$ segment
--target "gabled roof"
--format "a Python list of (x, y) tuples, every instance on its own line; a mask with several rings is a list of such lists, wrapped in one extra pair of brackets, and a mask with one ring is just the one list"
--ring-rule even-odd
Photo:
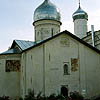
[[(14, 54), (18, 54), (22, 52), (24, 50), (33, 46), (34, 44), (35, 43), (31, 41), (19, 40), (14, 40), (10, 49), (0, 54), (1, 55)], [(16, 48), (16, 46), (17, 46), (17, 47)]]
[(1, 55), (12, 54), (16, 54), (20, 53), (19, 49), (17, 48), (12, 48), (14, 49), (10, 49), (0, 54)]
[(34, 42), (32, 41), (19, 40), (14, 40), (12, 45), (11, 48), (14, 48), (17, 43), (18, 46), (22, 51), (34, 45)]
[(71, 37), (84, 45), (95, 51), (100, 54), (100, 50), (99, 50), (96, 48), (87, 43), (73, 34), (66, 30), (64, 31), (59, 33), (55, 35), (54, 36), (39, 42), (28, 48), (22, 51), (23, 52), (24, 52), (38, 46), (44, 43), (57, 37), (58, 36), (62, 35), (63, 34), (69, 35)]
[[(65, 31), (59, 33), (55, 35), (54, 36), (44, 40), (36, 42), (31, 41), (19, 40), (14, 40), (12, 44), (11, 49), (10, 49), (7, 51), (0, 54), (0, 55), (11, 54), (15, 54), (22, 53), (29, 50), (42, 44), (57, 37), (58, 36), (59, 36), (63, 34), (69, 35), (71, 37), (84, 45), (95, 51), (100, 54), (100, 50), (97, 49), (84, 41), (71, 33), (69, 31), (65, 30)], [(16, 44), (17, 46), (21, 49), (16, 48)]]

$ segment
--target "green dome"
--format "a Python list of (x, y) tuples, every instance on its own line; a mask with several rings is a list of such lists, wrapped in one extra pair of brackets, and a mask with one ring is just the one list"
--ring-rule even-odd
[(80, 6), (79, 6), (78, 10), (74, 13), (73, 12), (72, 18), (73, 16), (73, 20), (80, 19), (84, 19), (88, 20), (88, 14), (84, 11), (82, 10)]
[(48, 0), (46, 0), (37, 8), (36, 9), (34, 13), (34, 21), (36, 21), (44, 19), (48, 19), (53, 20), (60, 21), (61, 18), (59, 9), (52, 3)]

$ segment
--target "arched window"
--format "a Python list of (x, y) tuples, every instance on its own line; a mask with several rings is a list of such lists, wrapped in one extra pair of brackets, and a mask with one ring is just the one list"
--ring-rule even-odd
[(64, 75), (69, 75), (68, 69), (68, 65), (66, 63), (63, 67), (64, 71)]

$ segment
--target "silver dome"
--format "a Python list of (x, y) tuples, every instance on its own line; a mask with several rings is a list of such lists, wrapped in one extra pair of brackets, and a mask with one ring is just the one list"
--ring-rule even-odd
[(73, 20), (80, 19), (87, 19), (88, 21), (88, 14), (84, 11), (81, 9), (80, 4), (78, 10), (74, 13), (72, 17), (73, 17)]
[(57, 7), (48, 0), (46, 0), (37, 8), (36, 9), (34, 13), (34, 22), (40, 20), (44, 19), (48, 19), (53, 20), (60, 21), (61, 18), (60, 13), (60, 12)]

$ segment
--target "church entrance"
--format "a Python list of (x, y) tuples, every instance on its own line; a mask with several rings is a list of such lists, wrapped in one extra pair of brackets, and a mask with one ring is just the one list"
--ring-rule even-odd
[(62, 86), (61, 89), (61, 93), (64, 97), (68, 97), (68, 86), (66, 87), (67, 86)]

